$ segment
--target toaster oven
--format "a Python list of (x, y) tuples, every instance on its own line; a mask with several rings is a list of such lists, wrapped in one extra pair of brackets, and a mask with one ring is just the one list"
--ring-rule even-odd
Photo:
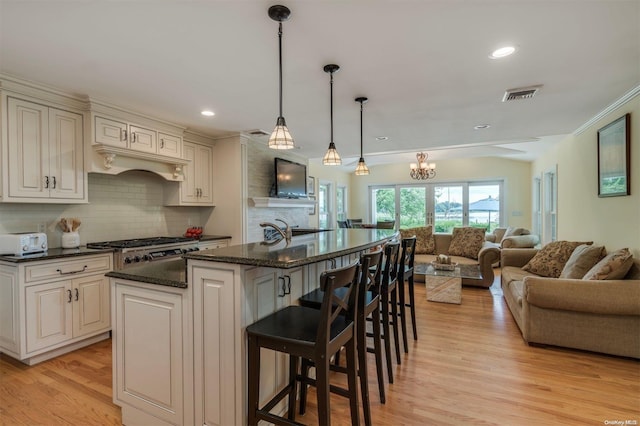
[(47, 251), (48, 247), (47, 241), (47, 237), (45, 233), (30, 232), (28, 233), (20, 233), (0, 234), (0, 255), (14, 255), (18, 256)]

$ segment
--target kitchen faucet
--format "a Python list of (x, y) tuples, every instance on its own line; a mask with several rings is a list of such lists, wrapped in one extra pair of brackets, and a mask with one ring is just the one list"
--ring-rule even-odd
[(285, 225), (285, 229), (284, 230), (279, 226), (273, 223), (265, 222), (260, 223), (260, 227), (265, 227), (269, 226), (275, 229), (286, 241), (287, 245), (291, 242), (292, 234), (292, 232), (290, 226), (284, 220), (280, 219), (274, 219), (277, 221), (281, 222)]

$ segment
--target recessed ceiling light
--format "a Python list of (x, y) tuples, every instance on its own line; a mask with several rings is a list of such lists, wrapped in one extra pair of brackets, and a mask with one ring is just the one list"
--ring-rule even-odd
[(203, 116), (210, 117), (215, 115), (215, 113), (213, 111), (209, 110), (204, 110), (200, 112)]
[(505, 57), (511, 55), (516, 52), (517, 48), (514, 46), (504, 46), (493, 51), (489, 56), (489, 58), (493, 59), (497, 59)]
[(474, 126), (475, 131), (476, 130), (487, 129), (491, 127), (491, 125), (487, 124), (480, 124), (482, 125), (478, 125)]
[(388, 137), (384, 136), (380, 136), (376, 137), (376, 140), (381, 141), (385, 141), (389, 139)]

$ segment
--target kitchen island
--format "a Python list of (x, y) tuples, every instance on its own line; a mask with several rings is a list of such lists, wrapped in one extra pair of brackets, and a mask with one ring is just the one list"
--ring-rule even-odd
[[(122, 407), (123, 424), (190, 424), (229, 425), (246, 424), (246, 344), (245, 327), (265, 316), (296, 302), (302, 294), (317, 288), (320, 273), (331, 268), (345, 266), (359, 258), (360, 253), (397, 236), (393, 230), (340, 229), (294, 237), (288, 246), (284, 240), (275, 244), (253, 243), (185, 254), (186, 282), (185, 287), (151, 282), (141, 268), (127, 269), (127, 278), (111, 273), (114, 359), (114, 402)], [(269, 399), (287, 381), (288, 361), (286, 355), (266, 350), (261, 360), (261, 401)], [(183, 265), (176, 264), (157, 267), (178, 272)], [(156, 277), (172, 280), (168, 274), (156, 273)], [(285, 405), (276, 408), (284, 411)]]

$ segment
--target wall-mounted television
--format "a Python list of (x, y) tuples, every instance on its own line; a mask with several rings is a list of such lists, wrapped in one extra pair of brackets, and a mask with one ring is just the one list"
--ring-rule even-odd
[(304, 165), (280, 158), (275, 158), (275, 187), (276, 197), (283, 198), (307, 198), (307, 186), (306, 188), (307, 175), (306, 166)]

